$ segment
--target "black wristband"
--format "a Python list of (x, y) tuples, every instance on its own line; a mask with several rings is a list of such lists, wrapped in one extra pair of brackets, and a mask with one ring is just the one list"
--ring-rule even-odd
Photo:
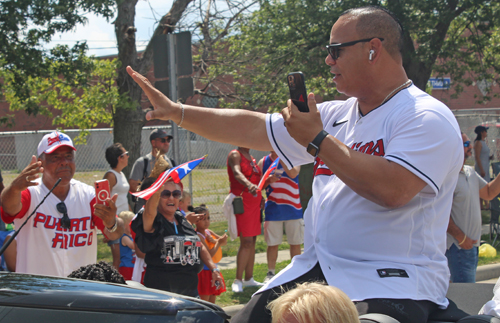
[(324, 130), (322, 130), (307, 147), (307, 152), (313, 156), (313, 157), (317, 157), (319, 153), (320, 149), (320, 145), (325, 138), (330, 134)]

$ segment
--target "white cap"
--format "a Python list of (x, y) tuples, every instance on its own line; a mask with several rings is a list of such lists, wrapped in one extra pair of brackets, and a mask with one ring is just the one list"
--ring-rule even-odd
[(65, 146), (71, 147), (75, 152), (76, 150), (70, 137), (63, 133), (56, 131), (51, 133), (44, 136), (40, 142), (37, 149), (38, 157), (43, 153), (48, 154), (52, 153), (55, 150), (60, 147)]

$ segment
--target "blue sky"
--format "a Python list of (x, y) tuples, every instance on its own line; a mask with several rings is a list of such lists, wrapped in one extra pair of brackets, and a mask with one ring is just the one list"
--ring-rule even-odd
[[(88, 55), (103, 56), (117, 54), (116, 43), (116, 38), (114, 32), (114, 26), (110, 23), (115, 19), (111, 19), (109, 23), (103, 18), (92, 15), (87, 15), (88, 21), (85, 25), (78, 26), (73, 32), (58, 34), (54, 36), (52, 42), (45, 47), (50, 48), (57, 44), (67, 45), (71, 47), (77, 41), (87, 41), (89, 49)], [(144, 49), (154, 31), (158, 19), (170, 10), (173, 0), (139, 0), (136, 6), (136, 15), (135, 26), (137, 30), (136, 38), (138, 51)]]

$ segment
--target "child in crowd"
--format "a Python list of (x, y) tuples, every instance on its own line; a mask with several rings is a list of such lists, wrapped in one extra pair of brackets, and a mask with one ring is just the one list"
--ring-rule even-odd
[(187, 214), (192, 212), (191, 201), (191, 194), (184, 190), (182, 194), (181, 198), (179, 201), (179, 209), (184, 216)]
[(282, 323), (289, 322), (308, 323), (312, 322), (323, 323), (359, 323), (358, 312), (353, 302), (349, 299), (347, 295), (338, 288), (321, 283), (313, 282), (306, 282), (308, 283), (298, 284), (295, 288), (288, 291), (269, 303), (266, 307), (272, 312), (272, 323)]
[[(221, 247), (227, 244), (227, 235), (220, 236), (208, 229), (210, 225), (210, 214), (207, 208), (203, 203), (199, 207), (194, 207), (194, 214), (204, 214), (196, 224), (196, 229), (201, 241), (209, 251), (213, 261), (216, 265), (221, 260), (222, 256), (222, 252)], [(216, 297), (227, 290), (224, 282), (222, 286), (212, 286), (212, 273), (205, 265), (204, 268), (198, 275), (198, 292), (201, 299), (215, 304)]]
[(123, 276), (125, 280), (132, 280), (132, 276), (134, 265), (136, 259), (134, 242), (131, 235), (130, 224), (131, 221), (135, 215), (129, 211), (121, 211), (118, 216), (123, 220), (124, 224), (124, 233), (120, 240), (119, 247), (120, 245), (120, 258), (119, 273)]

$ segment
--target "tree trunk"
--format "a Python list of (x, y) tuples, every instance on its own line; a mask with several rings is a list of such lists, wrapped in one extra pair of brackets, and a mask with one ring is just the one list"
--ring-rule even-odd
[(129, 164), (123, 171), (128, 178), (133, 164), (138, 157), (139, 159), (141, 152), (141, 134), (142, 128), (146, 121), (145, 114), (142, 109), (140, 103), (142, 92), (140, 88), (132, 79), (125, 70), (128, 65), (138, 71), (140, 62), (138, 61), (136, 48), (134, 19), (135, 21), (135, 7), (138, 0), (120, 0), (116, 2), (118, 15), (114, 23), (118, 49), (118, 58), (121, 64), (118, 70), (117, 82), (119, 89), (119, 94), (127, 97), (130, 104), (135, 105), (135, 107), (127, 108), (119, 106), (115, 107), (113, 115), (114, 129), (114, 142), (120, 142), (129, 153)]

